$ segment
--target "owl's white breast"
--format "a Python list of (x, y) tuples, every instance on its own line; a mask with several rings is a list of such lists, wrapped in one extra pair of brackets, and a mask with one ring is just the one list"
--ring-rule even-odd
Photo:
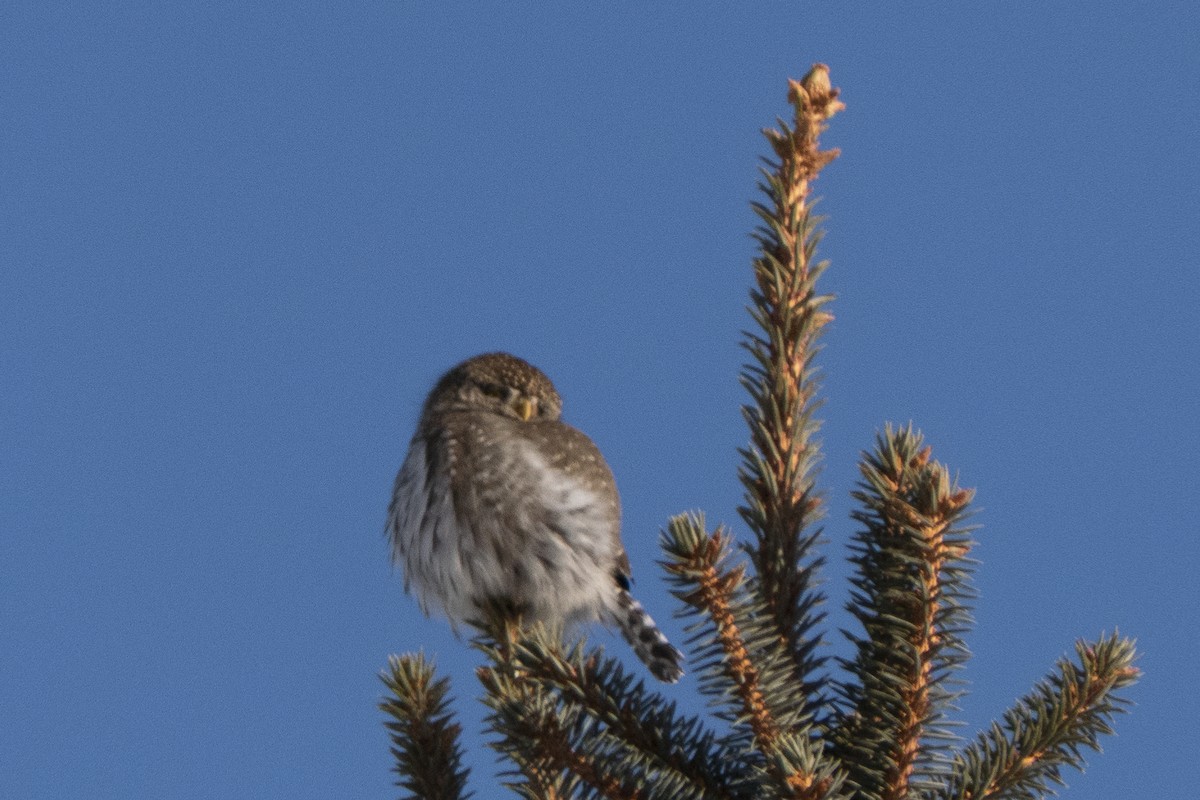
[(424, 612), (441, 611), (453, 621), (460, 621), (468, 608), (454, 597), (468, 583), (460, 546), (461, 535), (455, 518), (448, 474), (430, 474), (427, 445), (423, 437), (415, 437), (397, 477), (388, 522), (393, 562), (403, 569), (406, 589), (415, 595)]
[[(453, 465), (457, 477), (450, 479), (450, 449), (433, 454), (439, 468), (430, 473), (429, 447), (447, 443), (416, 438), (398, 475), (388, 525), (394, 561), (404, 569), (406, 588), (414, 594), (425, 612), (441, 611), (454, 623), (475, 619), (478, 607), (489, 598), (503, 598), (525, 609), (528, 617), (553, 624), (605, 618), (616, 598), (615, 568), (619, 555), (618, 516), (613, 497), (603, 494), (576, 475), (553, 466), (534, 441), (521, 437), (506, 438), (503, 450), (490, 449), (486, 458), (475, 452), (475, 465), (489, 464), (485, 474), (470, 474), (462, 461)], [(455, 486), (465, 496), (454, 497)]]

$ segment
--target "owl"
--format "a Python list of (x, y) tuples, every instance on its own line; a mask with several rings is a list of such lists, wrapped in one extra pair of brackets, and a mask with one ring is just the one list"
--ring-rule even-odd
[(544, 373), (525, 361), (505, 353), (489, 353), (466, 360), (443, 375), (428, 396), (406, 458), (396, 478), (386, 526), (393, 561), (403, 569), (405, 589), (414, 595), (425, 613), (441, 613), (455, 625), (480, 620), (484, 608), (511, 608), (526, 623), (540, 621), (558, 630), (593, 621), (616, 627), (655, 677), (669, 683), (680, 678), (682, 657), (630, 592), (630, 564), (620, 538), (620, 505), (614, 478), (598, 448), (586, 435), (561, 420), (562, 399)]

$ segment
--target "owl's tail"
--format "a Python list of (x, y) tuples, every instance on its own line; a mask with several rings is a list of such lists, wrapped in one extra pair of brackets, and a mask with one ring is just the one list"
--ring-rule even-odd
[(622, 587), (618, 592), (616, 609), (613, 613), (613, 619), (637, 656), (660, 681), (671, 683), (677, 682), (683, 673), (682, 665), (683, 654), (672, 646), (640, 603)]

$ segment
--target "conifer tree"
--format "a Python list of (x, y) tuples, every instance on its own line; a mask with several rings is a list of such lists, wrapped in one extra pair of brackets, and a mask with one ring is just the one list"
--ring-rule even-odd
[[(853, 656), (830, 665), (821, 651), (824, 597), (818, 588), (823, 497), (817, 486), (819, 377), (814, 364), (830, 298), (816, 290), (827, 263), (816, 261), (819, 219), (813, 215), (810, 184), (838, 152), (819, 148), (818, 137), (842, 106), (824, 65), (815, 65), (803, 80), (788, 83), (793, 117), (764, 132), (774, 152), (763, 167), (750, 308), (757, 330), (743, 335), (749, 361), (740, 377), (750, 398), (741, 410), (750, 430), (739, 473), (746, 497), (739, 511), (753, 539), (739, 545), (726, 527), (709, 529), (702, 514), (683, 514), (670, 520), (661, 538), (666, 574), (689, 622), (689, 662), (714, 710), (711, 719), (686, 715), (603, 652), (580, 642), (569, 649), (543, 628), (524, 629), (500, 612), (474, 642), (490, 663), (479, 669), (494, 747), (509, 761), (508, 786), (525, 798), (801, 798), (805, 800), (970, 800), (1044, 797), (1063, 782), (1063, 768), (1077, 768), (1127, 702), (1120, 692), (1138, 679), (1133, 642), (1114, 633), (1075, 645), (1075, 659), (1065, 658), (1003, 717), (965, 744), (952, 733), (959, 672), (968, 658), (971, 528), (966, 524), (973, 492), (959, 487), (913, 427), (885, 427), (861, 462), (851, 559), (855, 569), (848, 609), (862, 630), (849, 634)], [(393, 658), (383, 678), (391, 695), (384, 701), (400, 785), (414, 797), (450, 800), (469, 796), (457, 726), (448, 707), (447, 686), (421, 654)]]

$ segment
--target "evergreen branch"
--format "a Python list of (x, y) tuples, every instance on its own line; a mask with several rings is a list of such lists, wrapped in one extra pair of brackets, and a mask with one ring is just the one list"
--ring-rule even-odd
[[(517, 656), (528, 678), (556, 691), (559, 702), (577, 709), (599, 723), (618, 749), (621, 761), (653, 778), (645, 784), (650, 796), (669, 798), (735, 798), (736, 754), (715, 742), (715, 736), (695, 717), (679, 717), (673, 703), (668, 703), (658, 694), (647, 691), (643, 683), (624, 672), (619, 663), (598, 653), (585, 654), (583, 642), (564, 655), (555, 639), (540, 626), (518, 645)], [(609, 768), (623, 773), (615, 762)]]
[(465, 790), (468, 772), (461, 764), (461, 750), (458, 739), (462, 727), (452, 721), (447, 694), (448, 680), (444, 678), (435, 680), (433, 666), (421, 655), (389, 656), (389, 669), (379, 676), (392, 694), (378, 705), (392, 719), (385, 724), (392, 742), (391, 751), (396, 762), (394, 769), (400, 776), (396, 784), (412, 793), (413, 800), (457, 800), (471, 796)]
[[(484, 701), (494, 712), (488, 719), (491, 729), (501, 737), (493, 746), (518, 766), (513, 775), (521, 780), (508, 784), (526, 798), (587, 797), (636, 800), (677, 796), (662, 793), (660, 785), (647, 779), (651, 776), (646, 752), (630, 749), (627, 741), (606, 728), (604, 719), (584, 703), (575, 702), (551, 680), (559, 666), (582, 660), (582, 643), (568, 657), (562, 653), (560, 633), (539, 625), (523, 630), (518, 619), (499, 606), (484, 616), (488, 634), (477, 638), (474, 645), (488, 656), (494, 666), (478, 669), (478, 676), (487, 693)], [(621, 720), (629, 729), (647, 721), (627, 718)], [(652, 739), (643, 732), (642, 742)], [(597, 699), (594, 692), (587, 699)]]
[(522, 679), (506, 676), (501, 668), (482, 667), (476, 672), (487, 693), (484, 702), (494, 711), (488, 718), (489, 727), (501, 737), (492, 746), (508, 758), (517, 768), (508, 775), (521, 779), (505, 784), (530, 800), (556, 800), (576, 796), (581, 789), (590, 789), (594, 796), (619, 800), (643, 797), (634, 785), (619, 780), (602, 769), (603, 762), (587, 746), (594, 748), (597, 741), (594, 736), (588, 741), (588, 726), (581, 716), (569, 710), (558, 708), (550, 694), (533, 690)]
[[(688, 606), (699, 619), (690, 627), (695, 633), (690, 641), (700, 650), (697, 670), (702, 692), (721, 699), (730, 707), (721, 715), (744, 734), (743, 746), (759, 755), (748, 763), (762, 774), (760, 790), (771, 784), (780, 797), (817, 798), (824, 796), (832, 781), (820, 761), (820, 747), (782, 726), (771, 701), (789, 698), (786, 691), (768, 692), (768, 686), (779, 687), (785, 681), (763, 679), (784, 663), (778, 638), (762, 641), (746, 634), (757, 629), (752, 621), (761, 610), (744, 588), (744, 565), (729, 566), (730, 536), (722, 527), (708, 535), (702, 515), (682, 515), (672, 518), (661, 543), (669, 559), (663, 565), (677, 589), (673, 593)], [(791, 752), (802, 754), (795, 758), (784, 757)]]
[(697, 670), (703, 693), (731, 699), (735, 710), (724, 716), (730, 721), (747, 725), (756, 741), (768, 747), (782, 732), (762, 695), (758, 668), (741, 630), (747, 615), (743, 565), (729, 566), (731, 536), (722, 527), (708, 535), (703, 516), (688, 514), (671, 518), (662, 547), (671, 560), (663, 564), (677, 588), (673, 593), (701, 617), (701, 625), (713, 629), (706, 634), (699, 624), (691, 627), (699, 633), (689, 641), (701, 643), (701, 660)]
[(493, 666), (477, 668), (477, 676), (486, 691), (483, 701), (492, 711), (487, 720), (488, 727), (500, 737), (489, 745), (508, 758), (516, 768), (506, 774), (512, 779), (505, 784), (529, 800), (559, 800), (570, 796), (578, 780), (576, 772), (567, 772), (576, 759), (569, 745), (568, 731), (578, 732), (578, 715), (558, 714), (553, 699), (536, 685), (526, 680), (516, 661), (516, 644), (520, 636), (520, 616), (499, 602), (482, 610), (482, 619), (472, 624), (484, 631), (472, 644), (488, 657)]
[(738, 473), (747, 493), (740, 513), (756, 537), (755, 547), (747, 548), (757, 572), (753, 588), (792, 661), (795, 717), (808, 719), (821, 710), (823, 680), (812, 677), (824, 662), (815, 652), (820, 638), (812, 633), (824, 615), (814, 612), (824, 599), (813, 587), (820, 560), (809, 555), (821, 532), (808, 530), (823, 514), (823, 503), (814, 483), (820, 457), (817, 435), (818, 383), (812, 363), (820, 333), (833, 316), (821, 309), (831, 298), (815, 295), (815, 280), (826, 266), (813, 261), (819, 237), (809, 198), (809, 183), (839, 152), (819, 150), (818, 139), (828, 119), (844, 107), (830, 83), (826, 66), (818, 64), (800, 81), (789, 82), (789, 101), (795, 110), (793, 126), (780, 121), (778, 130), (764, 131), (778, 159), (767, 163), (761, 188), (768, 200), (752, 206), (763, 222), (755, 236), (761, 251), (754, 261), (755, 287), (750, 311), (762, 334), (745, 332), (743, 345), (753, 357), (740, 376), (753, 402), (742, 409), (752, 438)]
[(1059, 660), (1056, 673), (1047, 677), (1005, 714), (1003, 726), (995, 723), (955, 758), (953, 776), (948, 790), (940, 795), (952, 800), (982, 800), (989, 798), (1032, 800), (1053, 793), (1051, 784), (1064, 786), (1061, 771), (1064, 766), (1082, 770), (1084, 763), (1083, 748), (1099, 752), (1098, 736), (1111, 733), (1114, 714), (1125, 711), (1129, 701), (1116, 693), (1138, 681), (1141, 672), (1133, 665), (1136, 654), (1134, 642), (1115, 633), (1094, 643), (1076, 642), (1077, 665), (1065, 657)]
[(854, 538), (855, 590), (847, 607), (865, 628), (865, 638), (848, 635), (858, 648), (855, 660), (842, 663), (858, 683), (840, 685), (850, 715), (833, 736), (835, 752), (849, 772), (849, 780), (867, 796), (884, 800), (902, 800), (915, 790), (942, 787), (946, 779), (947, 748), (954, 739), (945, 716), (959, 694), (950, 690), (952, 674), (969, 656), (961, 635), (971, 623), (966, 603), (973, 595), (967, 581), (970, 570), (966, 557), (971, 545), (965, 528), (959, 527), (973, 493), (953, 485), (945, 466), (930, 460), (930, 450), (910, 427), (894, 431), (889, 425), (877, 441), (876, 452), (863, 456), (861, 490), (853, 494), (865, 509), (852, 515), (865, 526)]

